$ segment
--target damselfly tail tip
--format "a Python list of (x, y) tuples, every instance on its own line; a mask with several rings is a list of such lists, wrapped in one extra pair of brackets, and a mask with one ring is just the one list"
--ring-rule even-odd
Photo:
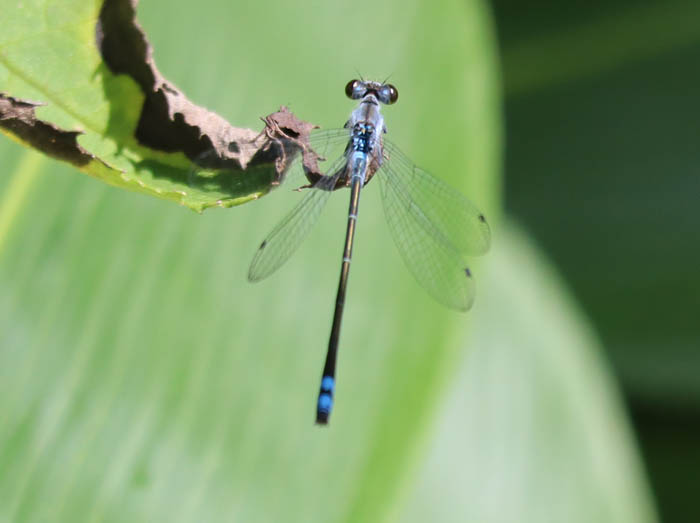
[(328, 422), (333, 404), (334, 380), (333, 376), (323, 376), (321, 383), (317, 405), (316, 424), (323, 425), (329, 424)]
[(319, 397), (316, 416), (316, 425), (327, 425), (329, 420), (332, 404), (332, 400), (329, 395), (325, 394), (321, 394)]

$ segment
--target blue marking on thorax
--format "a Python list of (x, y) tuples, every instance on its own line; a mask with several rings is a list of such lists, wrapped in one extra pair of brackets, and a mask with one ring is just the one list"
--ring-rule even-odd
[(360, 152), (366, 154), (370, 154), (373, 148), (372, 137), (374, 133), (374, 125), (367, 123), (357, 123), (353, 130), (352, 143), (353, 143), (352, 147), (354, 152)]
[(365, 122), (359, 122), (353, 127), (352, 140), (352, 150), (351, 161), (352, 179), (360, 178), (363, 185), (367, 169), (368, 158), (374, 147), (373, 139), (375, 128), (373, 124)]

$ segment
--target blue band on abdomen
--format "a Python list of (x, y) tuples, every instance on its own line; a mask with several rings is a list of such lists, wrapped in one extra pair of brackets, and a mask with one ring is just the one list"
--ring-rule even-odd
[(317, 408), (318, 412), (325, 414), (330, 413), (332, 407), (333, 401), (331, 395), (327, 393), (323, 393), (319, 395)]
[(334, 391), (334, 383), (335, 381), (333, 377), (329, 376), (324, 376), (321, 383), (321, 390), (322, 392), (326, 392), (332, 394)]

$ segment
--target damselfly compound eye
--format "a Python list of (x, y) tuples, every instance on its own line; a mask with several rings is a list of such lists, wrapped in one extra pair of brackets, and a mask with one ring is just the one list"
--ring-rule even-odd
[(398, 99), (398, 90), (393, 85), (389, 84), (385, 87), (388, 88), (388, 89), (389, 94), (388, 99), (388, 104), (394, 104)]
[(345, 88), (345, 93), (347, 97), (351, 99), (355, 98), (354, 95), (355, 90), (359, 85), (360, 81), (355, 79), (348, 82), (348, 83)]

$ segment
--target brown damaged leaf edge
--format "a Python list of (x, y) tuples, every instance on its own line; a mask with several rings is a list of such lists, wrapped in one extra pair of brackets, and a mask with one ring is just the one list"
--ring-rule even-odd
[(94, 160), (99, 160), (80, 146), (77, 141), (77, 137), (82, 132), (63, 130), (50, 123), (37, 119), (35, 113), (35, 108), (45, 104), (15, 98), (4, 93), (0, 92), (0, 126), (22, 142), (42, 151), (49, 156), (72, 164), (79, 168), (85, 166)]
[(139, 85), (145, 96), (135, 136), (141, 145), (164, 152), (182, 152), (192, 161), (204, 167), (243, 169), (254, 165), (274, 163), (278, 175), (287, 167), (293, 152), (287, 147), (270, 147), (270, 143), (286, 137), (285, 144), (294, 144), (303, 151), (305, 168), (313, 173), (318, 173), (317, 157), (308, 145), (308, 134), (317, 126), (300, 120), (285, 107), (263, 119), (267, 128), (261, 133), (232, 126), (220, 116), (191, 102), (174, 86), (163, 77), (156, 67), (152, 54), (152, 49), (135, 17), (138, 0), (104, 0), (96, 29), (96, 42), (104, 61), (113, 73), (129, 75)]

